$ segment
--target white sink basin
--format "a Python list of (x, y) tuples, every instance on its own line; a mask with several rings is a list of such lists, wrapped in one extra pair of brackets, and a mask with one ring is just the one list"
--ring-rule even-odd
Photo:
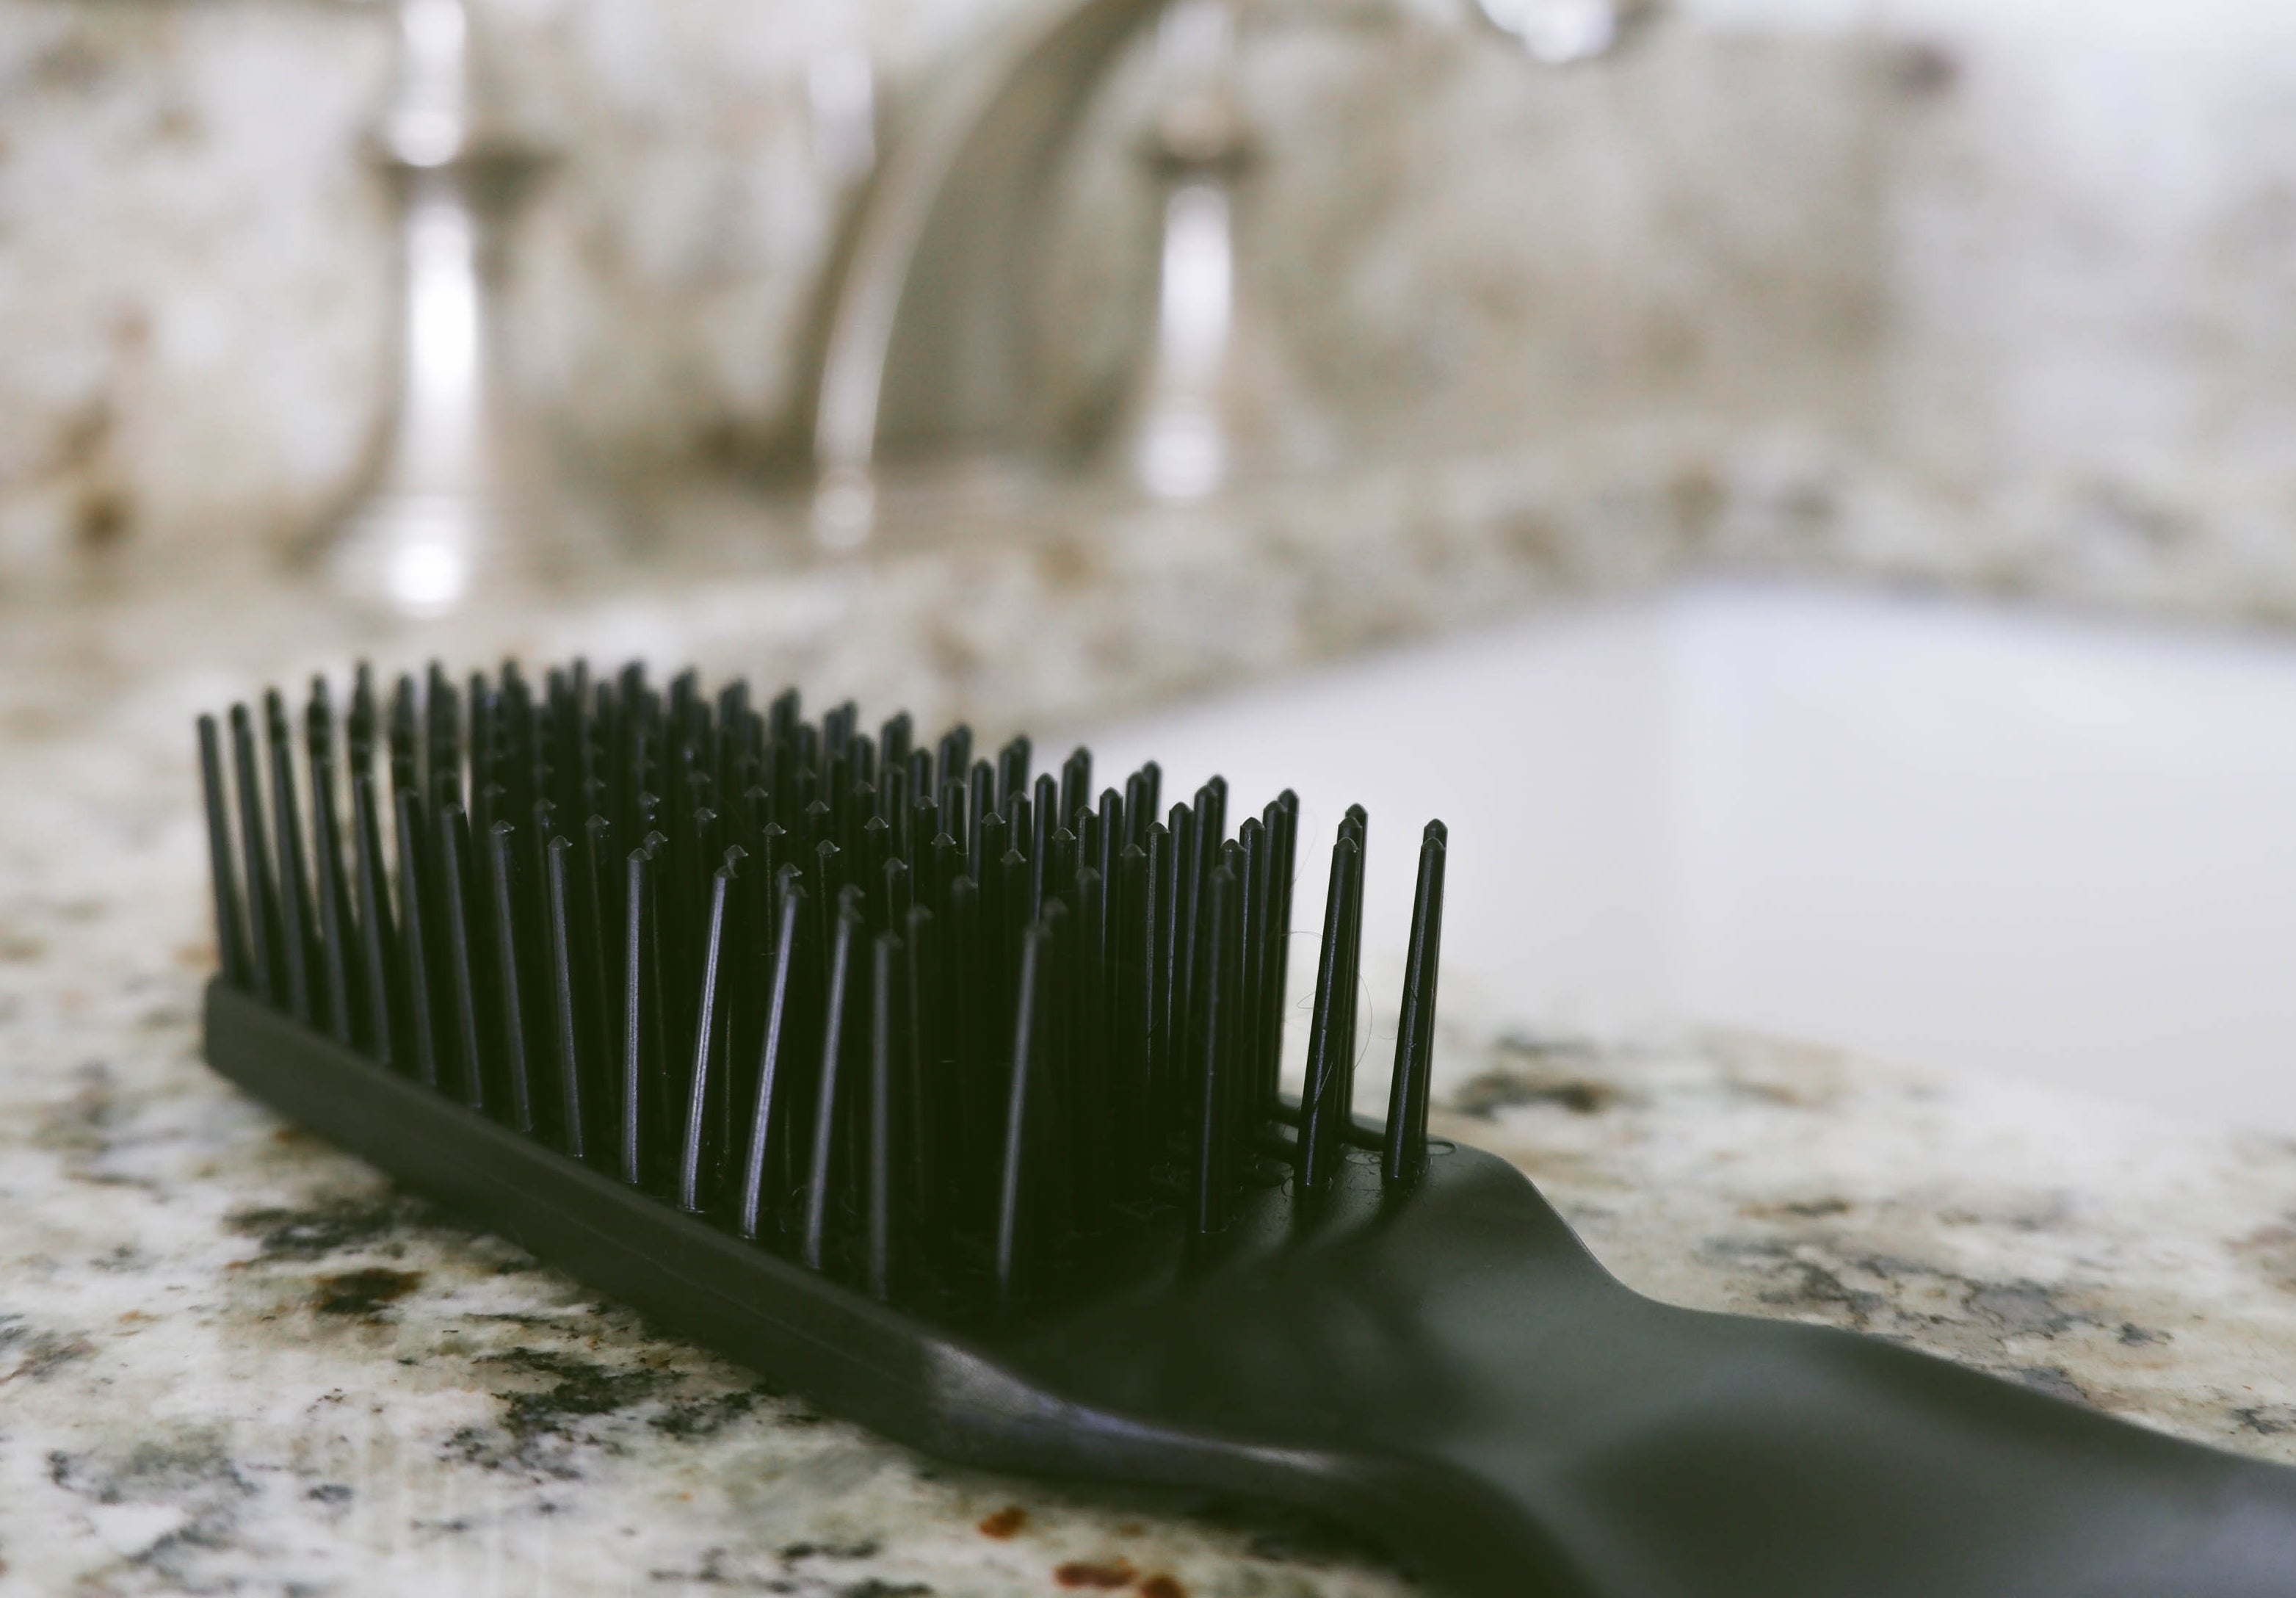
[(1383, 1083), (1418, 827), (1439, 814), (1452, 829), (1442, 993), (1446, 1010), (1548, 1033), (1700, 1024), (1750, 1027), (1923, 1066), (1988, 1069), (2144, 1101), (2175, 1112), (2296, 1131), (2296, 645), (2276, 640), (2139, 629), (1966, 603), (1858, 596), (1819, 589), (1704, 586), (1379, 660), (1094, 733), (1103, 774), (1161, 758), (1168, 803), (1216, 769), (1255, 807), (1287, 782), (1304, 799), (1292, 999), (1304, 1001), (1332, 826), (1351, 799), (1372, 813), (1365, 973), (1374, 1019), (1365, 1076)]

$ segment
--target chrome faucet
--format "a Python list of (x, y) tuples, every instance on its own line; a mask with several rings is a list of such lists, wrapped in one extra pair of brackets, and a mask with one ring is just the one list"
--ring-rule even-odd
[(1058, 0), (1006, 23), (922, 90), (859, 201), (841, 270), (827, 286), (809, 413), (816, 535), (828, 545), (857, 545), (869, 535), (880, 452), (988, 447), (1014, 443), (1028, 387), (1024, 350), (1033, 250), (1043, 222), (1039, 201), (1078, 120), (1109, 66), (1166, 0)]
[(471, 30), (464, 0), (402, 0), (397, 79), (373, 138), (373, 158), (397, 204), (399, 251), (392, 381), (386, 408), (345, 505), (325, 521), (305, 547), (335, 586), (362, 603), (413, 617), (443, 614), (513, 567), (526, 576), (563, 551), (569, 524), (539, 428), (510, 389), (497, 336), (495, 284), (508, 225), (547, 159), (542, 151), (491, 135), (472, 113)]
[[(1162, 15), (1167, 54), (1234, 52), (1234, 0), (1055, 0), (1005, 25), (924, 90), (859, 200), (840, 263), (826, 287), (816, 339), (819, 356), (808, 411), (816, 537), (833, 548), (861, 544), (873, 528), (876, 471), (888, 457), (1023, 446), (1029, 412), (1029, 327), (1045, 194), (1082, 112), (1111, 66), (1146, 24)], [(1241, 360), (1237, 345), (1255, 333), (1235, 304), (1234, 184), (1250, 145), (1226, 66), (1185, 86), (1152, 136), (1152, 166), (1163, 189), (1158, 324), (1142, 380), (1120, 424), (1115, 454), (1136, 485), (1156, 496), (1188, 500), (1214, 490), (1234, 472), (1240, 416), (1270, 426), (1267, 397), (1240, 389), (1281, 387), (1281, 360)], [(1469, 12), (1544, 64), (1562, 65), (1605, 54), (1658, 0), (1460, 0)], [(1297, 417), (1283, 454), (1315, 454), (1313, 417)]]

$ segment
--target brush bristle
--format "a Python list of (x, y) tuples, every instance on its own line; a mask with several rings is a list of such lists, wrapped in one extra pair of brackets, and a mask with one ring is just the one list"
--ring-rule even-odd
[(266, 696), (261, 739), (245, 706), (230, 711), (228, 761), (214, 717), (198, 726), (223, 980), (348, 1046), (573, 1159), (866, 1293), (927, 1311), (1013, 1310), (1057, 1299), (1111, 1230), (1147, 1225), (1218, 1233), (1243, 1191), (1326, 1184), (1349, 1146), (1380, 1150), (1385, 1181), (1406, 1187), (1423, 1168), (1445, 840), (1439, 822), (1425, 831), (1386, 1131), (1352, 1119), (1365, 816), (1351, 808), (1334, 844), (1301, 1102), (1278, 1096), (1299, 806), (1288, 790), (1230, 834), (1221, 778), (1158, 817), (1161, 774), (1152, 762), (1094, 798), (1088, 750), (1033, 778), (1025, 736), (978, 760), (966, 726), (921, 745), (906, 714), (865, 734), (849, 702), (808, 722), (793, 689), (758, 710), (739, 682), (709, 698), (691, 670), (657, 692), (639, 666), (594, 682), (579, 660), (532, 685), (511, 662), (495, 677), (400, 679), (386, 707), (362, 666), (342, 717), (316, 680), (303, 719), (302, 779), (282, 696)]

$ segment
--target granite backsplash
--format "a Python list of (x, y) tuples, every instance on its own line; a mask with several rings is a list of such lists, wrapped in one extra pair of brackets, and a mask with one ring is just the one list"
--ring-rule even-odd
[[(1981, 8), (1951, 0), (1681, 0), (1617, 58), (1563, 72), (1536, 68), (1456, 0), (1259, 0), (1246, 10), (1245, 93), (1260, 152), (1240, 225), (1250, 298), (1352, 463), (1320, 482), (1217, 510), (1206, 528), (1246, 540), (1319, 520), (1340, 542), (1405, 550), (1431, 520), (1493, 540), (1599, 538), (1602, 567), (1661, 575), (1690, 563), (1831, 568), (2218, 616), (2296, 616), (2296, 23), (2257, 0)], [(306, 528), (352, 471), (379, 405), (390, 296), (388, 211), (359, 152), (390, 55), (387, 7), (304, 0), (0, 0), (0, 599), (274, 552)], [(882, 122), (897, 128), (914, 85), (1013, 0), (879, 0), (847, 9), (698, 0), (480, 0), (499, 114), (564, 153), (522, 236), (509, 309), (525, 384), (598, 483), (644, 487), (644, 518), (708, 553), (802, 544), (802, 520), (743, 497), (789, 458), (804, 333), (851, 176), (807, 87), (824, 60), (872, 62)], [(1044, 298), (1052, 398), (1086, 414), (1122, 381), (1152, 265), (1137, 74), (1120, 73), (1070, 163)], [(1103, 496), (1049, 494), (1022, 520), (1110, 537), (1142, 525)], [(707, 478), (736, 484), (705, 523), (649, 497)], [(997, 519), (954, 515), (939, 530), (970, 542)]]

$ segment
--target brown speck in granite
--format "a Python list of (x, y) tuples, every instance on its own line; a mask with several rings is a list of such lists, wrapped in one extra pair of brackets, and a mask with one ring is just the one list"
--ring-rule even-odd
[(1063, 1587), (1108, 1590), (1125, 1586), (1134, 1580), (1136, 1573), (1129, 1564), (1120, 1559), (1111, 1561), (1071, 1561), (1060, 1565), (1053, 1571), (1055, 1581)]
[(381, 1311), (421, 1285), (423, 1278), (421, 1273), (373, 1267), (318, 1277), (313, 1297), (313, 1307), (319, 1315), (378, 1319)]
[(1146, 1578), (1139, 1583), (1137, 1590), (1142, 1598), (1187, 1598), (1187, 1590), (1179, 1581), (1168, 1575), (1156, 1574)]
[(1506, 1109), (1550, 1104), (1578, 1115), (1592, 1115), (1604, 1109), (1616, 1095), (1614, 1091), (1603, 1085), (1574, 1078), (1541, 1077), (1509, 1070), (1483, 1073), (1466, 1083), (1452, 1096), (1455, 1112), (1477, 1119), (1488, 1121)]
[(1024, 1528), (1028, 1520), (1028, 1512), (1018, 1505), (1009, 1505), (992, 1512), (980, 1520), (977, 1528), (983, 1536), (997, 1539), (1010, 1539)]
[(79, 496), (74, 509), (73, 531), (81, 547), (92, 551), (108, 551), (124, 541), (131, 528), (135, 513), (132, 497), (123, 489), (113, 486), (94, 486)]
[(1779, 1213), (1805, 1219), (1824, 1218), (1846, 1214), (1850, 1207), (1847, 1201), (1836, 1197), (1812, 1201), (1790, 1201), (1777, 1207)]

